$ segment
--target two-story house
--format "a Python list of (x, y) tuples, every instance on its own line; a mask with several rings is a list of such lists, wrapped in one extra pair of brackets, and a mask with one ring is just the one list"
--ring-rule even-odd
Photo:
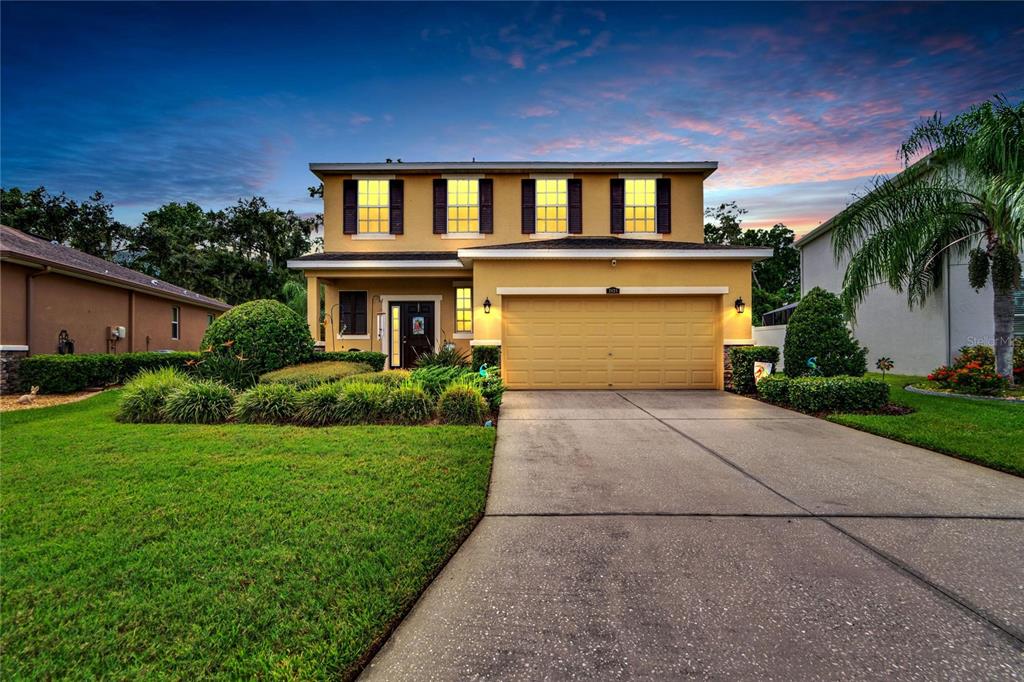
[(310, 331), (330, 350), (357, 349), (386, 352), (388, 367), (410, 367), (419, 355), (450, 341), (463, 349), (477, 344), (501, 346), (502, 374), (510, 388), (722, 388), (724, 348), (751, 342), (751, 262), (771, 255), (771, 250), (703, 244), (703, 181), (718, 167), (716, 162), (458, 162), (454, 163), (314, 163), (309, 166), (324, 185), (324, 252), (300, 257), (288, 265), (304, 272), (308, 282)]

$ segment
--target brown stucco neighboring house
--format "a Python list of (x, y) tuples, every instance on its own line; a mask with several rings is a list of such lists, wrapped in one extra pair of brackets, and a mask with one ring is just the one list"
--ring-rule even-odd
[(214, 317), (231, 308), (227, 304), (74, 249), (40, 239), (6, 226), (0, 226), (0, 349), (3, 359), (3, 387), (6, 388), (11, 361), (29, 354), (57, 353), (62, 330), (73, 341), (75, 354), (171, 350), (197, 350), (207, 327)]

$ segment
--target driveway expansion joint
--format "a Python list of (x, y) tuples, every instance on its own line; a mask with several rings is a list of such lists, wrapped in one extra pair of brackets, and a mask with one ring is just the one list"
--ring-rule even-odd
[(800, 513), (746, 512), (670, 512), (648, 511), (594, 511), (592, 512), (486, 512), (484, 517), (596, 517), (609, 516), (642, 517), (721, 518), (790, 518), (823, 520), (828, 519), (915, 520), (948, 520), (1024, 522), (1023, 516), (943, 514), (916, 514), (850, 513), (838, 512), (817, 514), (809, 511)]
[(796, 516), (792, 518), (812, 518), (820, 521), (902, 573), (940, 597), (945, 599), (994, 629), (1010, 640), (1019, 649), (1024, 652), (1024, 632), (991, 616), (982, 609), (956, 593), (933, 582), (924, 575), (896, 557), (882, 550), (832, 522), (829, 518), (841, 518), (837, 515), (817, 514), (771, 486), (712, 448), (655, 415), (620, 392), (616, 392), (617, 396), (639, 409), (704, 451), (797, 508), (806, 512), (806, 516)]

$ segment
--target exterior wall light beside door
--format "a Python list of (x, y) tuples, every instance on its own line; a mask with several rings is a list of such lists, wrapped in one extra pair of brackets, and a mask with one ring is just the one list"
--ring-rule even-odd
[(738, 314), (742, 314), (745, 309), (745, 301), (741, 297), (736, 299), (734, 305), (736, 310)]
[(489, 314), (491, 309), (491, 301), (487, 298), (486, 297), (483, 306), (485, 314)]

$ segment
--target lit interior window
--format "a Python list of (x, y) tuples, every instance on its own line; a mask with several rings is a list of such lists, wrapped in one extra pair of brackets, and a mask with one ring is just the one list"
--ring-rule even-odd
[(389, 222), (389, 180), (358, 180), (358, 232), (370, 234), (388, 233), (390, 229)]
[(447, 185), (448, 214), (447, 233), (479, 233), (479, 181), (474, 179), (449, 179)]
[(536, 233), (564, 233), (568, 232), (567, 213), (567, 179), (538, 179), (536, 183)]
[(390, 360), (392, 368), (401, 366), (401, 335), (400, 308), (397, 306), (392, 306), (391, 311), (391, 331), (390, 335), (391, 345), (391, 355)]
[(458, 287), (456, 290), (456, 332), (472, 332), (472, 289), (469, 287)]
[(656, 229), (656, 202), (655, 195), (656, 183), (655, 179), (625, 179), (625, 233), (654, 233)]

